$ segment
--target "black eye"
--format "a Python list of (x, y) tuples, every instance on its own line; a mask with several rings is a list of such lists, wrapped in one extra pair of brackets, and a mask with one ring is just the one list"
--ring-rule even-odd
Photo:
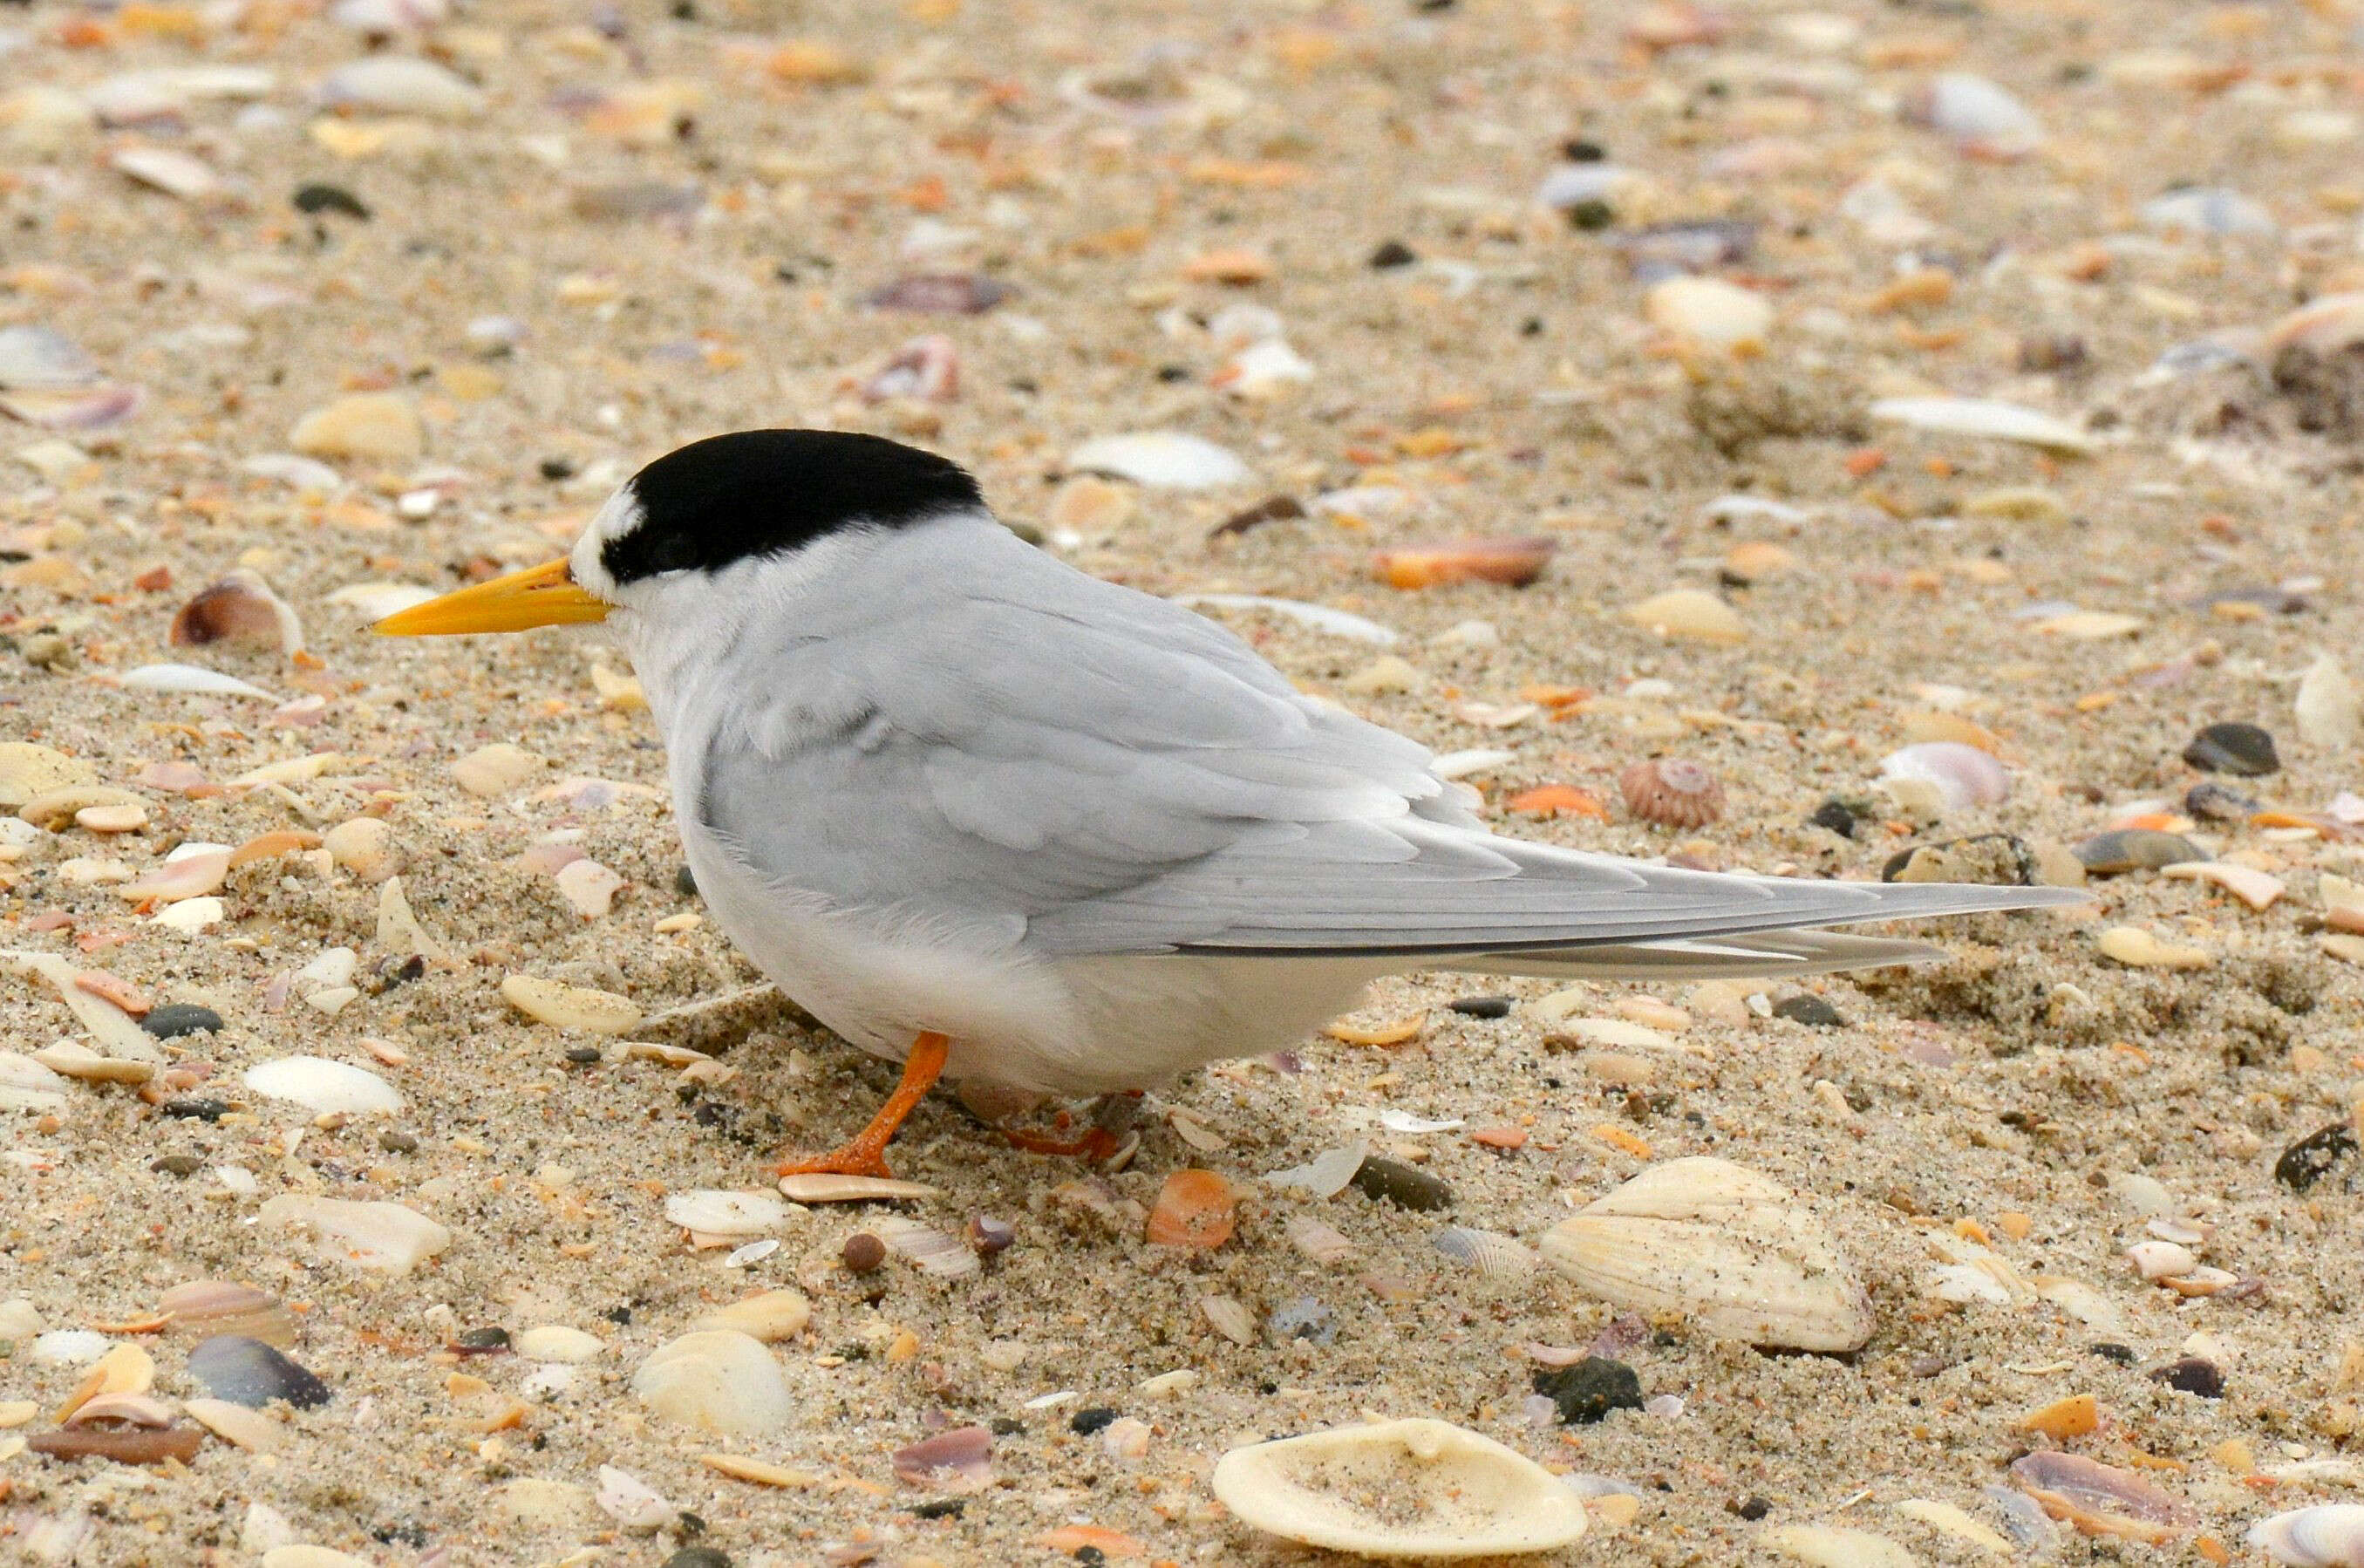
[(686, 532), (668, 531), (648, 541), (643, 557), (649, 570), (663, 572), (688, 569), (701, 564), (696, 543)]

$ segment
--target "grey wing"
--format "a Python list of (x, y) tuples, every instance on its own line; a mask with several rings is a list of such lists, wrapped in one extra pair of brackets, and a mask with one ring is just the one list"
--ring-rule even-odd
[(1706, 875), (1490, 836), (1457, 805), (1418, 744), (1309, 700), (1230, 633), (1186, 610), (1075, 572), (989, 524), (923, 533), (877, 555), (878, 581), (845, 584), (838, 623), (801, 616), (758, 663), (777, 678), (775, 694), (738, 701), (707, 756), (698, 813), (764, 875), (842, 909), (980, 928), (1048, 956), (1175, 952), (1386, 956), (1433, 965), (1592, 946), (1628, 946), (2072, 901), (2053, 890), (1854, 884)]

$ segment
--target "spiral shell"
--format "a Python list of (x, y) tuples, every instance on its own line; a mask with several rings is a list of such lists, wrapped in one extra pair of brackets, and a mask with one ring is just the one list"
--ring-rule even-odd
[(1619, 781), (1628, 808), (1635, 817), (1665, 827), (1697, 828), (1716, 821), (1723, 812), (1723, 791), (1713, 775), (1698, 763), (1683, 758), (1663, 757), (1634, 764), (1622, 774)]

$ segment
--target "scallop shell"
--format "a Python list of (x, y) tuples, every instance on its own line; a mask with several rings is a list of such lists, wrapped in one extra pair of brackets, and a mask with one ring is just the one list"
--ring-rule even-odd
[(1544, 1258), (1585, 1291), (1617, 1306), (1645, 1313), (1674, 1312), (1690, 1316), (1708, 1333), (1764, 1345), (1819, 1351), (1850, 1351), (1867, 1342), (1874, 1326), (1869, 1299), (1822, 1223), (1788, 1188), (1728, 1161), (1695, 1156), (1652, 1167), (1545, 1233), (1540, 1244)]
[(2247, 1543), (2288, 1568), (2364, 1568), (2364, 1505), (2318, 1505), (2278, 1514), (2258, 1523), (2247, 1534)]
[(1550, 1551), (1574, 1541), (1585, 1532), (1586, 1514), (1581, 1499), (1533, 1462), (1489, 1439), (1438, 1420), (1410, 1419), (1343, 1428), (1231, 1450), (1218, 1462), (1210, 1483), (1218, 1498), (1246, 1524), (1293, 1541), (1382, 1559), (1454, 1559)]
[(1694, 828), (1712, 823), (1723, 813), (1723, 797), (1722, 788), (1712, 773), (1695, 761), (1664, 756), (1635, 763), (1620, 776), (1620, 786), (1630, 812), (1644, 821), (1669, 827)]
[(1482, 1229), (1460, 1226), (1446, 1226), (1435, 1233), (1431, 1241), (1438, 1252), (1485, 1278), (1510, 1281), (1523, 1280), (1533, 1273), (1541, 1262), (1534, 1251), (1511, 1236)]

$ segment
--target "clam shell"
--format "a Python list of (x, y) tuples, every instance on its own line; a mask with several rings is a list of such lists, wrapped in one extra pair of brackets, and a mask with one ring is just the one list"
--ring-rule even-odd
[(1919, 1560), (1900, 1543), (1872, 1532), (1815, 1525), (1798, 1525), (1777, 1528), (1765, 1533), (1762, 1540), (1775, 1551), (1817, 1568), (1919, 1568)]
[(1239, 484), (1252, 476), (1246, 465), (1232, 453), (1200, 437), (1176, 431), (1151, 431), (1101, 437), (1083, 443), (1067, 455), (1066, 467), (1072, 471), (1111, 475), (1148, 487), (1199, 489)]
[(978, 1273), (981, 1264), (977, 1255), (960, 1236), (898, 1216), (881, 1215), (870, 1226), (893, 1251), (908, 1259), (922, 1271), (941, 1278), (958, 1278)]
[(1544, 1258), (1585, 1291), (1616, 1305), (1645, 1313), (1673, 1312), (1692, 1316), (1707, 1333), (1765, 1345), (1820, 1351), (1850, 1351), (1867, 1342), (1874, 1326), (1869, 1299), (1820, 1220), (1788, 1188), (1725, 1160), (1694, 1156), (1651, 1168), (1545, 1233), (1540, 1243)]
[(642, 1403), (664, 1417), (717, 1436), (752, 1437), (772, 1432), (786, 1425), (795, 1414), (791, 1395), (777, 1362), (759, 1340), (734, 1330), (702, 1330), (683, 1335), (654, 1350), (633, 1374), (632, 1388)]
[(174, 1329), (190, 1329), (202, 1338), (227, 1334), (255, 1339), (280, 1350), (291, 1349), (297, 1340), (295, 1318), (274, 1295), (247, 1284), (219, 1280), (197, 1280), (167, 1289), (158, 1300), (158, 1312), (171, 1315)]
[(2287, 1568), (2364, 1568), (2364, 1505), (2318, 1505), (2274, 1515), (2251, 1528), (2247, 1542)]
[(1536, 1464), (1500, 1443), (1439, 1420), (1409, 1419), (1344, 1428), (1231, 1450), (1217, 1463), (1211, 1482), (1216, 1496), (1245, 1524), (1293, 1541), (1382, 1559), (1455, 1559), (1549, 1551), (1574, 1541), (1585, 1532), (1586, 1514), (1581, 1499)]
[(1530, 1277), (1541, 1263), (1535, 1252), (1509, 1235), (1472, 1227), (1446, 1226), (1435, 1233), (1431, 1241), (1438, 1252), (1485, 1278), (1515, 1281)]

